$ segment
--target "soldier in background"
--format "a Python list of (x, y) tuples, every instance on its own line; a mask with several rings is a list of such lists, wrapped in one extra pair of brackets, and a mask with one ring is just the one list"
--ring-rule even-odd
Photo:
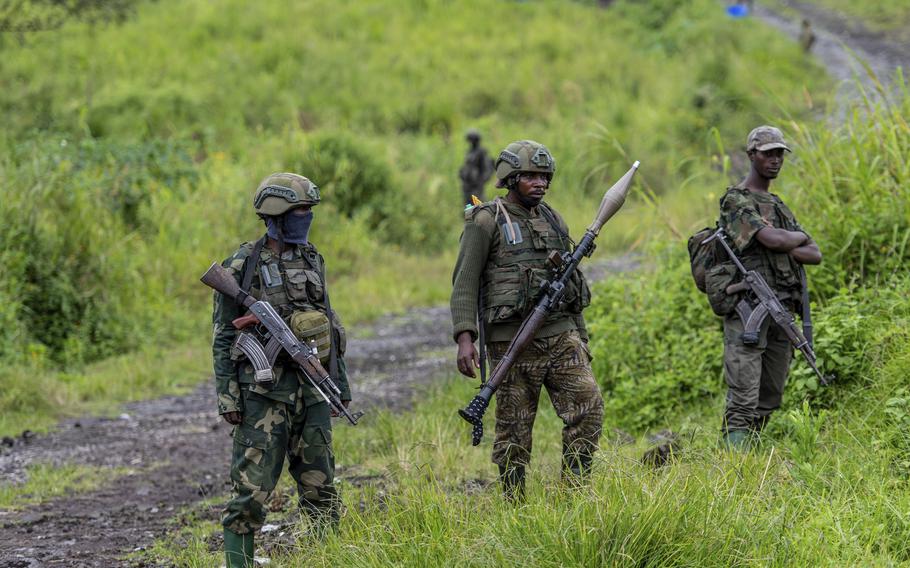
[[(266, 503), (281, 474), (286, 456), (290, 473), (297, 483), (299, 507), (313, 520), (316, 535), (337, 523), (341, 505), (334, 484), (334, 457), (329, 407), (290, 359), (279, 355), (271, 370), (274, 380), (270, 383), (257, 382), (252, 364), (234, 344), (239, 331), (232, 322), (243, 315), (240, 304), (216, 291), (214, 299), (214, 324), (213, 355), (219, 414), (234, 427), (231, 472), (233, 495), (222, 516), (227, 567), (253, 567), (254, 533), (262, 527), (266, 516)], [(312, 342), (340, 390), (345, 406), (351, 399), (344, 362), (345, 332), (335, 313), (331, 310), (326, 284), (324, 259), (308, 239), (314, 207), (321, 200), (317, 186), (305, 177), (290, 173), (278, 173), (265, 178), (257, 190), (252, 204), (267, 228), (266, 234), (255, 243), (245, 243), (221, 264), (234, 276), (240, 286), (257, 299), (267, 300), (302, 341)]]
[[(793, 313), (800, 312), (802, 293), (801, 264), (817, 265), (823, 260), (820, 250), (779, 197), (769, 191), (771, 183), (779, 174), (784, 162), (784, 152), (790, 151), (779, 129), (769, 126), (760, 126), (751, 131), (747, 138), (747, 153), (751, 163), (751, 170), (747, 177), (737, 185), (729, 188), (721, 200), (719, 222), (746, 269), (758, 271), (777, 294), (782, 304)], [(757, 345), (744, 345), (742, 338), (744, 324), (734, 309), (724, 320), (724, 375), (728, 388), (723, 428), (725, 445), (737, 449), (747, 449), (758, 437), (771, 415), (781, 404), (793, 348), (785, 333), (768, 316), (761, 327)]]
[[(532, 140), (515, 141), (501, 152), (495, 166), (498, 187), (508, 189), (506, 196), (467, 210), (458, 259), (454, 270), (451, 303), (454, 339), (458, 345), (457, 363), (460, 373), (473, 378), (481, 363), (474, 343), (479, 337), (478, 315), (483, 327), (492, 367), (498, 363), (521, 324), (533, 308), (542, 281), (548, 279), (551, 265), (547, 259), (552, 250), (571, 252), (572, 243), (564, 220), (543, 200), (555, 171), (555, 162), (546, 147)], [(587, 333), (582, 311), (590, 302), (590, 290), (580, 270), (574, 271), (562, 305), (550, 314), (530, 345), (517, 359), (496, 393), (496, 417), (492, 461), (497, 464), (505, 495), (510, 499), (523, 494), (526, 467), (530, 460), (533, 429), (541, 388), (546, 387), (555, 410), (563, 422), (563, 478), (575, 482), (590, 470), (593, 455), (598, 447), (603, 417), (603, 399), (591, 368)], [(478, 310), (478, 293), (483, 307)]]
[(816, 40), (816, 36), (812, 30), (811, 25), (808, 19), (803, 19), (799, 36), (799, 42), (805, 52), (809, 53)]
[(469, 145), (463, 164), (459, 171), (459, 176), (462, 182), (463, 200), (465, 206), (472, 203), (471, 196), (475, 195), (484, 202), (484, 186), (493, 175), (493, 162), (486, 150), (480, 144), (481, 137), (478, 131), (474, 129), (469, 129), (466, 134), (465, 138)]

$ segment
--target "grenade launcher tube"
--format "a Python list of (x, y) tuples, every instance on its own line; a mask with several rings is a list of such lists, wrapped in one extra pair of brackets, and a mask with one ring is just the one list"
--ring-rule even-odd
[(492, 397), (520, 355), (532, 341), (551, 311), (559, 306), (571, 277), (583, 258), (591, 255), (595, 246), (594, 242), (603, 226), (622, 206), (631, 184), (631, 180), (640, 165), (637, 160), (630, 169), (606, 192), (593, 222), (586, 230), (576, 247), (557, 270), (554, 279), (544, 285), (544, 293), (528, 316), (522, 323), (503, 356), (493, 370), (488, 381), (481, 386), (481, 390), (464, 409), (459, 409), (458, 414), (472, 426), (472, 445), (479, 445), (483, 435), (483, 424), (482, 419)]

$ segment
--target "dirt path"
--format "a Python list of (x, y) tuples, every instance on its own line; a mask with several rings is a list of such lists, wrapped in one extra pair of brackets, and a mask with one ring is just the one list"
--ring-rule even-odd
[[(189, 395), (169, 397), (127, 405), (118, 419), (87, 418), (65, 421), (52, 435), (23, 437), (0, 446), (0, 485), (24, 481), (27, 467), (33, 464), (84, 465), (123, 473), (113, 476), (101, 489), (54, 500), (19, 511), (0, 511), (0, 523), (4, 538), (0, 539), (0, 568), (77, 567), (138, 565), (122, 559), (124, 555), (148, 545), (166, 534), (180, 511), (211, 495), (217, 503), (228, 491), (227, 466), (231, 431), (214, 412), (212, 384), (202, 385)], [(354, 330), (347, 352), (357, 408), (407, 408), (414, 392), (446, 372), (453, 372), (448, 308), (436, 306), (385, 319), (379, 324)], [(841, 40), (868, 62), (881, 79), (889, 77), (895, 66), (910, 64), (910, 45), (864, 29), (806, 3), (790, 2), (791, 6), (810, 19), (818, 37), (814, 52), (835, 78), (846, 80), (864, 73), (841, 44)], [(756, 16), (796, 38), (799, 21), (784, 18), (759, 5)], [(619, 258), (592, 267), (590, 274), (597, 280), (607, 273), (634, 269), (636, 258)]]
[[(21, 511), (0, 511), (0, 524), (5, 538), (0, 539), (0, 568), (143, 566), (123, 559), (124, 554), (141, 549), (165, 535), (181, 511), (210, 496), (219, 503), (229, 490), (228, 467), (231, 429), (215, 414), (212, 383), (208, 382), (190, 394), (128, 404), (116, 419), (86, 418), (64, 422), (50, 435), (21, 437), (0, 446), (0, 484), (22, 482), (27, 476), (27, 467), (34, 464), (83, 465), (98, 468), (98, 476), (116, 469), (123, 474), (111, 476), (101, 489), (53, 500)], [(414, 309), (403, 315), (384, 318), (378, 323), (353, 329), (346, 358), (357, 409), (383, 408), (408, 409), (414, 394), (444, 374), (454, 372), (454, 345), (449, 335), (450, 321), (448, 306)], [(587, 272), (596, 280), (608, 273), (632, 270), (638, 266), (637, 257), (628, 256), (592, 263)], [(211, 519), (217, 518), (217, 506), (205, 512)]]
[(897, 32), (887, 33), (870, 30), (860, 22), (814, 4), (797, 0), (784, 0), (787, 6), (795, 12), (794, 16), (783, 15), (762, 4), (760, 0), (755, 5), (755, 16), (797, 40), (800, 31), (802, 18), (808, 19), (816, 36), (816, 41), (812, 48), (812, 53), (823, 65), (831, 76), (838, 81), (837, 100), (842, 103), (859, 95), (853, 80), (857, 76), (869, 93), (875, 98), (874, 83), (857, 58), (867, 64), (882, 83), (888, 84), (898, 66), (910, 71), (910, 34)]

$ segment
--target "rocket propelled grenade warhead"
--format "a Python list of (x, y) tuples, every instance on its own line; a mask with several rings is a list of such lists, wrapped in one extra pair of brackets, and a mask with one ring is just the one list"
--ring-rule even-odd
[(635, 161), (632, 166), (605, 194), (602, 200), (596, 216), (593, 222), (588, 228), (594, 235), (598, 234), (602, 227), (623, 205), (631, 185), (632, 179), (640, 164), (640, 161)]

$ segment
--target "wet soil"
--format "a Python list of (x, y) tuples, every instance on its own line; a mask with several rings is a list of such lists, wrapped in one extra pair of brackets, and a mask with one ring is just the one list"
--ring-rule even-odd
[[(229, 489), (227, 470), (231, 429), (214, 413), (213, 386), (209, 381), (185, 396), (172, 396), (125, 405), (120, 416), (114, 419), (90, 417), (62, 422), (54, 432), (42, 436), (25, 435), (0, 443), (0, 485), (24, 482), (30, 464), (89, 465), (102, 477), (99, 489), (68, 496), (18, 510), (0, 510), (0, 568), (151, 566), (155, 561), (125, 558), (129, 553), (142, 550), (186, 520), (185, 511), (199, 511), (198, 504), (209, 497), (212, 504), (201, 509), (205, 518), (217, 519), (217, 509)], [(352, 330), (347, 359), (357, 409), (385, 408), (407, 410), (414, 396), (444, 374), (455, 373), (448, 307), (431, 307), (380, 319), (377, 323)], [(887, 79), (898, 64), (908, 68), (910, 46), (904, 38), (873, 31), (814, 5), (790, 0), (789, 6), (810, 19), (818, 39), (813, 52), (835, 78), (845, 80), (865, 75), (850, 50), (866, 61), (880, 78)], [(638, 258), (623, 257), (589, 265), (587, 272), (595, 281), (609, 273), (635, 269)], [(784, 17), (758, 5), (755, 15), (795, 38), (799, 32), (799, 18)], [(213, 537), (212, 548), (218, 548), (217, 537)], [(848, 90), (839, 96), (856, 96)]]
[[(187, 520), (186, 514), (215, 520), (229, 490), (230, 427), (215, 413), (213, 382), (208, 381), (189, 394), (127, 404), (117, 418), (88, 417), (61, 422), (52, 434), (36, 436), (29, 433), (0, 445), (0, 485), (25, 481), (28, 467), (35, 464), (78, 465), (97, 468), (100, 479), (100, 489), (59, 498), (20, 510), (0, 510), (0, 568), (150, 566), (156, 564), (143, 554), (126, 557), (132, 552), (140, 552)], [(346, 359), (354, 397), (352, 409), (368, 411), (379, 408), (407, 410), (415, 396), (443, 376), (456, 373), (449, 306), (437, 306), (381, 318), (376, 323), (351, 329)], [(585, 270), (594, 281), (610, 273), (637, 269), (639, 257), (630, 255), (588, 263)], [(279, 534), (287, 528), (280, 523), (272, 540), (271, 546), (281, 546)], [(292, 502), (292, 497), (278, 495), (275, 506), (281, 509), (281, 499)], [(217, 536), (213, 536), (212, 548), (221, 548)], [(199, 503), (211, 497), (211, 504), (200, 508)]]
[(890, 83), (896, 68), (910, 69), (910, 30), (877, 31), (869, 28), (857, 20), (812, 3), (798, 0), (781, 0), (793, 14), (780, 13), (758, 1), (755, 6), (755, 16), (798, 41), (802, 19), (808, 20), (817, 39), (811, 49), (812, 55), (819, 60), (829, 73), (838, 83), (835, 99), (843, 109), (843, 103), (860, 95), (853, 79), (858, 79), (872, 98), (877, 98), (875, 86), (863, 64), (867, 65), (880, 82), (885, 85)]

